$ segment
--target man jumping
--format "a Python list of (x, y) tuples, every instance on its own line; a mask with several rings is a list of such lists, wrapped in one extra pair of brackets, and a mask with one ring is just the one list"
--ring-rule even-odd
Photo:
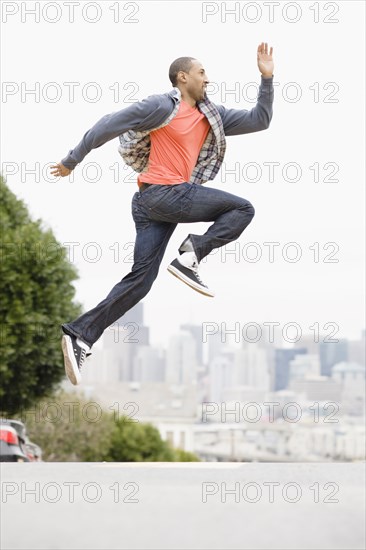
[(149, 291), (157, 275), (167, 244), (178, 223), (213, 222), (204, 235), (189, 234), (179, 247), (177, 256), (168, 267), (169, 272), (201, 294), (212, 297), (214, 293), (201, 280), (198, 269), (200, 261), (214, 249), (236, 240), (250, 223), (254, 215), (254, 208), (249, 201), (229, 193), (201, 185), (216, 176), (222, 164), (226, 147), (225, 136), (239, 135), (268, 129), (272, 116), (273, 90), (273, 47), (268, 53), (268, 43), (261, 43), (257, 50), (257, 64), (262, 77), (256, 106), (252, 110), (226, 108), (211, 102), (206, 95), (206, 88), (209, 81), (202, 64), (193, 57), (179, 57), (169, 67), (169, 76), (173, 89), (165, 94), (153, 95), (124, 109), (104, 116), (85, 134), (79, 144), (59, 163), (51, 167), (51, 175), (66, 177), (84, 158), (90, 151), (117, 137), (120, 142), (119, 151), (125, 162), (138, 172), (137, 182), (139, 189), (132, 198), (132, 213), (136, 228), (133, 265), (131, 270), (98, 305), (71, 322), (63, 324), (62, 346), (66, 373), (73, 385), (81, 382), (81, 367), (92, 346), (107, 328), (142, 299)]

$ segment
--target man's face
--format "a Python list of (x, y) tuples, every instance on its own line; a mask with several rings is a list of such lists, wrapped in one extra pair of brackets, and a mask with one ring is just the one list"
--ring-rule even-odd
[(207, 76), (205, 70), (202, 65), (198, 60), (192, 60), (192, 65), (188, 73), (183, 73), (186, 79), (185, 82), (185, 87), (190, 96), (197, 101), (204, 99), (205, 94), (207, 85), (209, 81)]

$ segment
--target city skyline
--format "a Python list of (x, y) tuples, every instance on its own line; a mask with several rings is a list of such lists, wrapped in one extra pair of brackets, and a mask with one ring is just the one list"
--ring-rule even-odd
[[(218, 331), (211, 335), (213, 339), (203, 341), (199, 326), (190, 324), (181, 326), (180, 331), (171, 336), (167, 347), (156, 347), (149, 339), (150, 331), (144, 320), (144, 304), (140, 302), (112, 325), (111, 329), (102, 336), (102, 349), (98, 349), (98, 357), (106, 356), (105, 365), (119, 363), (117, 378), (122, 381), (138, 381), (137, 371), (141, 373), (146, 368), (145, 377), (149, 375), (149, 365), (152, 360), (151, 370), (157, 369), (159, 373), (157, 381), (168, 381), (176, 385), (189, 385), (195, 382), (199, 373), (190, 368), (212, 367), (221, 357), (222, 365), (218, 364), (219, 370), (228, 366), (231, 372), (232, 385), (246, 385), (273, 391), (287, 389), (291, 379), (302, 379), (310, 374), (315, 377), (331, 378), (333, 366), (344, 363), (358, 364), (365, 369), (365, 346), (366, 330), (363, 330), (359, 340), (341, 339), (337, 342), (317, 342), (307, 334), (303, 340), (298, 341), (291, 347), (284, 347), (274, 327), (273, 342), (262, 338), (255, 341), (244, 341), (238, 346), (234, 347), (231, 342)], [(246, 373), (237, 372), (232, 379), (232, 372), (240, 370), (242, 365), (247, 367)], [(184, 364), (191, 370), (188, 378), (183, 372)], [(143, 349), (155, 350), (156, 355), (146, 354)], [(137, 369), (133, 365), (136, 359), (139, 365)], [(173, 371), (178, 364), (180, 373)], [(162, 360), (166, 368), (163, 376)]]
[[(174, 445), (196, 453), (204, 460), (310, 461), (363, 459), (365, 398), (365, 330), (358, 341), (342, 339), (336, 344), (316, 342), (308, 338), (291, 348), (281, 347), (278, 338), (272, 343), (261, 340), (235, 347), (222, 340), (219, 333), (214, 334), (212, 339), (203, 344), (199, 327), (191, 324), (182, 326), (180, 332), (171, 336), (167, 348), (157, 348), (149, 341), (149, 327), (145, 324), (143, 303), (139, 303), (117, 322), (112, 331), (103, 337), (103, 346), (86, 362), (83, 375), (83, 385), (75, 389), (98, 403), (98, 407), (124, 414), (134, 421), (152, 422), (159, 430), (162, 437)], [(139, 327), (144, 338), (127, 343), (123, 340), (135, 333), (135, 325)]]

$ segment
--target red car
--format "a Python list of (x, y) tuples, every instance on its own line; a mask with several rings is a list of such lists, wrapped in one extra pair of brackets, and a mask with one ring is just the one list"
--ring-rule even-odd
[(41, 449), (29, 440), (26, 434), (26, 430), (25, 426), (21, 421), (10, 419), (0, 419), (0, 461), (9, 462), (20, 462), (41, 461)]

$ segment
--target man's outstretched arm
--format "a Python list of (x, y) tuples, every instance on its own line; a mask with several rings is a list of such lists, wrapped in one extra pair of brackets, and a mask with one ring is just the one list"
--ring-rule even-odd
[(257, 49), (257, 64), (261, 74), (261, 82), (256, 106), (252, 110), (240, 109), (228, 109), (221, 105), (217, 106), (223, 123), (225, 135), (239, 135), (259, 131), (268, 128), (272, 117), (273, 91), (273, 74), (274, 66), (272, 54), (273, 54), (273, 47), (268, 51), (268, 43), (261, 43)]
[(157, 117), (161, 118), (160, 109), (162, 101), (160, 95), (153, 95), (141, 101), (134, 103), (122, 110), (105, 115), (91, 128), (86, 132), (80, 142), (74, 149), (70, 150), (67, 156), (62, 159), (60, 163), (51, 166), (51, 174), (57, 176), (67, 176), (85, 157), (91, 150), (99, 147), (122, 134), (130, 129), (143, 129), (147, 126), (155, 127)]

